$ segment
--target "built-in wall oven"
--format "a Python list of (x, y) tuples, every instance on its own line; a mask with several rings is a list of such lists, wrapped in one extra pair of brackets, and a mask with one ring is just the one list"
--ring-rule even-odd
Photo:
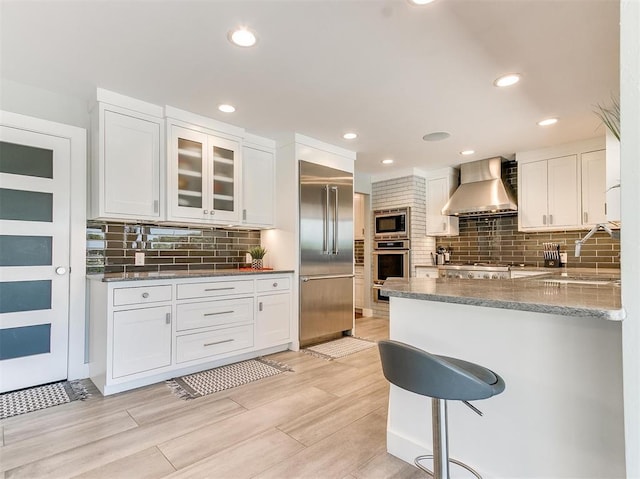
[(390, 277), (396, 277), (408, 279), (410, 272), (410, 240), (388, 240), (386, 241), (375, 241), (373, 255), (373, 266), (374, 270), (373, 287), (373, 297), (375, 302), (387, 302), (389, 298), (381, 294), (381, 287), (385, 280)]

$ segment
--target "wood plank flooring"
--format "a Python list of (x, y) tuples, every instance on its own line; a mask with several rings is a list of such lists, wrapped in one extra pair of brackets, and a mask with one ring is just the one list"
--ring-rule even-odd
[[(0, 479), (29, 478), (132, 478), (139, 479), (180, 478), (262, 478), (410, 479), (427, 477), (424, 473), (386, 453), (386, 419), (388, 399), (388, 384), (382, 375), (377, 347), (338, 360), (327, 361), (303, 353), (288, 351), (269, 356), (290, 366), (295, 370), (236, 388), (189, 401), (178, 399), (164, 383), (157, 384), (104, 398), (90, 383), (92, 396), (87, 399), (0, 421)], [(374, 340), (388, 338), (388, 319), (357, 318), (356, 329), (358, 336)]]

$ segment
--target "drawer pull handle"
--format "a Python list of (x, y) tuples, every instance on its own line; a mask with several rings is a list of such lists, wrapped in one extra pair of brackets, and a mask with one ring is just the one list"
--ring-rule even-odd
[(205, 316), (210, 316), (226, 314), (234, 313), (236, 311), (232, 310), (228, 310), (230, 311), (226, 311), (207, 313), (202, 314)]
[(222, 288), (208, 288), (203, 291), (217, 291), (228, 290), (232, 290), (236, 288), (234, 287), (226, 287)]
[(275, 287), (279, 286), (278, 285), (277, 281), (276, 283), (275, 281), (272, 286)]
[(166, 313), (165, 322), (167, 325), (171, 324), (171, 313)]
[(259, 303), (259, 311), (263, 311), (263, 303), (261, 300)]
[(142, 297), (146, 299), (147, 298), (149, 297), (149, 293), (148, 292), (144, 292), (143, 294), (142, 292)]
[(202, 346), (206, 347), (221, 344), (231, 342), (235, 340), (233, 339), (227, 339), (225, 340), (218, 341), (216, 342), (206, 343)]

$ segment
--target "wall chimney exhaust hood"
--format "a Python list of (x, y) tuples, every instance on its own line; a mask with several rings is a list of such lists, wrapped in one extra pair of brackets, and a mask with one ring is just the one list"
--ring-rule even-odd
[(442, 210), (442, 215), (455, 216), (478, 216), (515, 214), (517, 210), (517, 203), (510, 187), (502, 182), (501, 175), (501, 156), (488, 159), (467, 163), (461, 165), (461, 184), (451, 197)]

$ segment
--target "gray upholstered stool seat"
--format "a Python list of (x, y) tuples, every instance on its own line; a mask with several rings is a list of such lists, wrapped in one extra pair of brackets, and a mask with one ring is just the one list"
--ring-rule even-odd
[(433, 474), (435, 479), (449, 479), (449, 461), (457, 464), (472, 472), (476, 477), (480, 478), (479, 474), (468, 466), (448, 457), (447, 417), (446, 400), (460, 400), (479, 413), (477, 409), (470, 405), (465, 401), (485, 399), (501, 393), (505, 388), (505, 383), (500, 376), (488, 369), (473, 363), (450, 357), (434, 355), (415, 347), (396, 341), (383, 341), (378, 342), (384, 375), (389, 382), (403, 389), (432, 398), (434, 468), (433, 472), (424, 467), (419, 461), (433, 456), (419, 456), (416, 460), (416, 465), (427, 472)]

